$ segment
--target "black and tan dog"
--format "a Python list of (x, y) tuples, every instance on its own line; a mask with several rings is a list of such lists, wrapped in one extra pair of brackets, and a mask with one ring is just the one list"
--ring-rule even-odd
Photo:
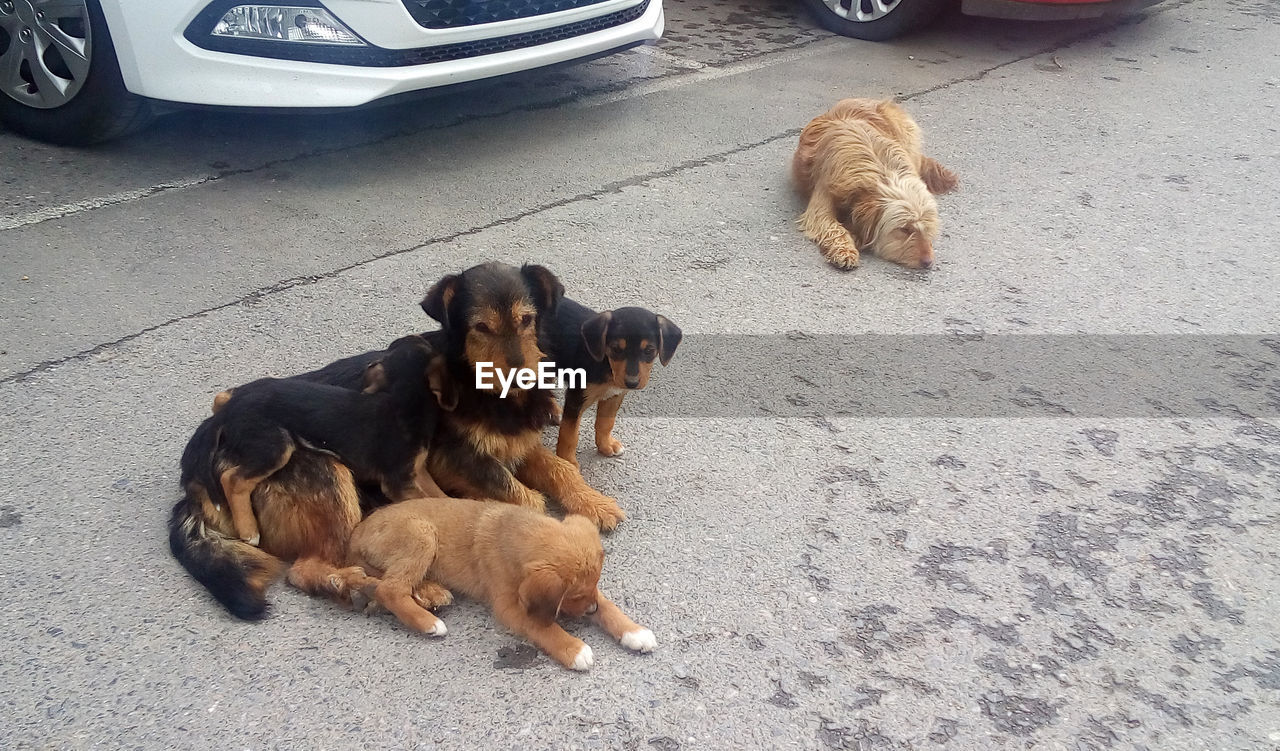
[(356, 482), (375, 484), (391, 500), (444, 495), (424, 468), (440, 407), (451, 408), (455, 401), (439, 355), (419, 336), (402, 337), (362, 368), (361, 391), (298, 379), (261, 379), (217, 396), (213, 415), (199, 426), (182, 455), (183, 499), (175, 507), (170, 524), (170, 544), (175, 557), (238, 617), (259, 618), (265, 611), (264, 591), (283, 565), (279, 559), (319, 557), (319, 561), (303, 562), (290, 572), (291, 581), (307, 591), (343, 596), (367, 581), (358, 569), (339, 570), (337, 565), (345, 556), (346, 539), (362, 515)]
[(444, 495), (426, 469), (428, 449), (435, 430), (439, 405), (452, 410), (455, 400), (442, 371), (443, 361), (421, 336), (408, 336), (393, 342), (384, 355), (364, 370), (362, 392), (298, 379), (262, 379), (234, 389), (229, 399), (215, 402), (214, 433), (216, 445), (207, 453), (203, 483), (214, 490), (214, 503), (226, 499), (238, 538), (257, 545), (260, 536), (251, 503), (251, 493), (258, 484), (285, 466), (299, 445), (331, 453), (351, 469), (358, 482), (378, 485), (385, 496), (392, 501)]
[(655, 359), (666, 367), (682, 338), (682, 331), (667, 318), (640, 307), (625, 307), (599, 313), (566, 297), (558, 307), (552, 326), (552, 356), (557, 368), (581, 368), (586, 374), (586, 388), (567, 388), (557, 444), (556, 455), (575, 464), (582, 412), (594, 404), (598, 404), (595, 425), (595, 442), (598, 452), (609, 457), (620, 455), (625, 447), (611, 434), (617, 414), (627, 391), (646, 388)]
[(613, 529), (625, 516), (614, 500), (587, 486), (576, 467), (545, 448), (541, 442), (541, 431), (554, 420), (559, 410), (551, 389), (513, 389), (503, 398), (497, 388), (477, 388), (476, 364), (489, 362), (497, 373), (510, 375), (516, 369), (536, 367), (550, 349), (550, 326), (563, 297), (563, 286), (551, 270), (531, 264), (520, 268), (491, 262), (445, 277), (432, 287), (421, 304), (425, 312), (440, 323), (439, 341), (458, 395), (458, 408), (442, 416), (428, 464), (432, 476), (452, 495), (473, 498), (489, 498), (541, 510), (544, 506), (543, 492), (557, 500), (567, 513), (584, 515), (602, 529)]

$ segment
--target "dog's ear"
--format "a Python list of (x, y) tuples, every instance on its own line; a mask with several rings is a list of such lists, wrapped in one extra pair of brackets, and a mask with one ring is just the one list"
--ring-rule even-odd
[(612, 318), (612, 312), (606, 311), (594, 316), (583, 323), (581, 331), (584, 342), (591, 357), (597, 361), (603, 361), (606, 355), (605, 351), (608, 328)]
[(362, 392), (368, 394), (378, 393), (386, 389), (387, 385), (387, 376), (386, 369), (381, 358), (367, 366), (363, 374), (362, 383)]
[(563, 285), (555, 274), (542, 265), (524, 264), (521, 270), (521, 274), (532, 292), (535, 304), (541, 314), (550, 315), (554, 313), (565, 292)]
[(222, 409), (231, 398), (233, 393), (233, 389), (228, 389), (216, 394), (213, 401), (211, 413), (216, 414)]
[(442, 329), (449, 330), (449, 310), (454, 299), (461, 281), (460, 276), (451, 274), (443, 277), (430, 288), (420, 304), (425, 313), (440, 323)]
[(543, 563), (538, 565), (532, 565), (526, 568), (525, 576), (518, 589), (518, 598), (521, 605), (531, 617), (546, 622), (555, 621), (563, 600), (568, 591), (568, 585), (550, 565)]
[(446, 361), (443, 356), (437, 355), (432, 357), (427, 370), (427, 380), (430, 389), (435, 396), (440, 407), (446, 411), (453, 411), (458, 405), (458, 394), (454, 386), (453, 380), (449, 374)]
[(656, 315), (659, 331), (659, 357), (662, 365), (667, 366), (682, 338), (682, 330), (663, 315)]

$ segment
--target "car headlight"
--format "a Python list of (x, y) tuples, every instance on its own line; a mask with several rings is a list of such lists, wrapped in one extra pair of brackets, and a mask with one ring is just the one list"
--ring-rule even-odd
[(365, 46), (365, 42), (323, 8), (269, 5), (240, 5), (227, 10), (209, 33), (216, 37), (334, 45)]

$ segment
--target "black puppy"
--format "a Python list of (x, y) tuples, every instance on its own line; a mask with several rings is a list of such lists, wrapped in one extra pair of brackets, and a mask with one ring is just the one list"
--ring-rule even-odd
[(557, 368), (582, 368), (586, 374), (586, 388), (567, 389), (557, 444), (557, 455), (575, 464), (582, 411), (598, 402), (594, 439), (598, 450), (604, 456), (619, 456), (625, 447), (611, 435), (617, 413), (627, 391), (646, 387), (654, 360), (658, 359), (664, 366), (670, 361), (682, 337), (680, 328), (663, 316), (640, 307), (625, 307), (599, 313), (565, 297), (557, 309), (552, 326), (552, 358)]
[(444, 360), (421, 336), (409, 336), (396, 340), (380, 358), (363, 367), (363, 392), (294, 378), (282, 379), (264, 378), (216, 396), (213, 415), (192, 439), (183, 461), (184, 472), (210, 489), (213, 503), (227, 502), (237, 537), (256, 545), (259, 534), (250, 496), (256, 486), (286, 465), (299, 445), (336, 455), (352, 472), (358, 482), (377, 484), (390, 500), (445, 496), (426, 469), (428, 449), (437, 424), (438, 408), (454, 409), (458, 398), (446, 373)]

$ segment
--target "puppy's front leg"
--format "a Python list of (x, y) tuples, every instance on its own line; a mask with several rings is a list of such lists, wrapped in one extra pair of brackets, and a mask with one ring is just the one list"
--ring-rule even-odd
[(603, 530), (613, 530), (626, 516), (615, 500), (591, 488), (583, 479), (575, 466), (538, 445), (530, 453), (517, 473), (518, 478), (534, 488), (552, 495), (567, 512), (584, 516), (592, 520)]
[(296, 446), (289, 432), (264, 422), (247, 421), (242, 420), (234, 424), (229, 432), (236, 437), (219, 448), (214, 458), (215, 466), (224, 467), (217, 476), (231, 514), (233, 526), (237, 537), (253, 546), (259, 545), (261, 536), (252, 502), (254, 489), (269, 477), (285, 467), (293, 456)]
[(621, 394), (598, 403), (595, 425), (595, 441), (598, 452), (604, 456), (613, 457), (621, 455), (625, 447), (612, 434), (617, 414), (625, 396)]
[(569, 634), (554, 621), (547, 622), (532, 617), (516, 600), (502, 600), (494, 602), (494, 615), (501, 623), (517, 635), (526, 638), (555, 660), (567, 668), (579, 671), (584, 671), (590, 669), (594, 661), (592, 650), (587, 644)]
[(592, 616), (592, 620), (599, 625), (616, 640), (629, 650), (644, 653), (652, 652), (657, 646), (656, 638), (651, 630), (640, 626), (633, 621), (615, 604), (597, 591), (597, 610)]
[(571, 389), (566, 392), (564, 407), (560, 423), (557, 442), (556, 455), (577, 466), (576, 452), (579, 440), (579, 433), (582, 410), (585, 404), (585, 391), (581, 389)]
[(256, 517), (253, 511), (251, 498), (253, 489), (266, 477), (252, 477), (241, 474), (239, 468), (233, 468), (224, 472), (220, 478), (224, 495), (227, 500), (236, 536), (241, 540), (255, 546), (259, 545), (261, 537)]
[(857, 267), (860, 261), (859, 252), (852, 237), (836, 216), (832, 197), (827, 186), (820, 184), (815, 189), (809, 200), (808, 206), (800, 221), (801, 228), (805, 235), (815, 242), (829, 262), (840, 268), (849, 269)]

